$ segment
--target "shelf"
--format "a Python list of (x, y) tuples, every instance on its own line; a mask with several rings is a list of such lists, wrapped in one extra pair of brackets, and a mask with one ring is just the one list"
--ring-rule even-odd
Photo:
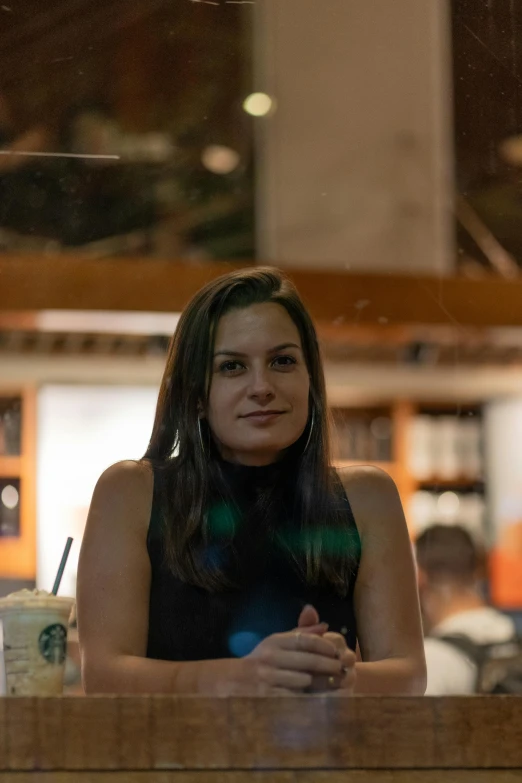
[(0, 536), (0, 578), (5, 579), (34, 581), (36, 572), (36, 409), (36, 388), (32, 386), (16, 387), (0, 387), (0, 397), (18, 397), (21, 401), (21, 455), (12, 456), (10, 455), (0, 456), (0, 476), (3, 486), (9, 480), (19, 479), (20, 509), (20, 533), (17, 537)]
[(421, 489), (457, 489), (467, 490), (484, 491), (485, 483), (483, 478), (478, 478), (472, 479), (468, 478), (446, 479), (442, 479), (435, 477), (427, 479), (413, 479), (414, 483)]
[(19, 456), (0, 456), (0, 478), (20, 478), (22, 471), (22, 458)]

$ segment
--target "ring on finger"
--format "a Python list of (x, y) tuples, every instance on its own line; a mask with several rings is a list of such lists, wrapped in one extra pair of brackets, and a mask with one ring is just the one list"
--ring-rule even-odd
[(328, 679), (328, 683), (331, 688), (335, 687), (336, 683), (336, 678), (333, 676), (329, 676)]

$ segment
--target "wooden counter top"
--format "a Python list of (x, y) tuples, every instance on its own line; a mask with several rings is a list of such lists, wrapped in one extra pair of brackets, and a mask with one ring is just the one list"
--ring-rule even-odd
[(394, 698), (360, 697), (344, 699), (308, 696), (289, 698), (239, 698), (223, 699), (151, 696), (145, 697), (30, 698), (0, 699), (0, 779), (6, 783), (92, 781), (117, 781), (165, 783), (168, 779), (180, 783), (266, 781), (317, 781), (371, 783), (434, 783), (440, 780), (462, 783), (511, 783), (522, 778), (522, 699), (514, 697), (426, 698)]

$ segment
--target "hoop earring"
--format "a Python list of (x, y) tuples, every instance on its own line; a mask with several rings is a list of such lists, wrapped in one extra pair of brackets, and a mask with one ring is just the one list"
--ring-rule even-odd
[(313, 430), (315, 421), (315, 408), (312, 408), (312, 412), (311, 416), (310, 425), (308, 436), (305, 447), (304, 446), (303, 454), (306, 453), (310, 443)]
[(198, 430), (200, 443), (203, 454), (206, 456), (206, 452), (203, 439), (201, 427), (201, 419), (198, 415), (197, 422)]

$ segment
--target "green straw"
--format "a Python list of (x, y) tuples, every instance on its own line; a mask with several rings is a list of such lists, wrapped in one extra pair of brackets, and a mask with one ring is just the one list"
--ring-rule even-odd
[(61, 560), (56, 577), (52, 591), (53, 596), (57, 594), (61, 581), (68, 557), (73, 540), (73, 537), (68, 537)]

